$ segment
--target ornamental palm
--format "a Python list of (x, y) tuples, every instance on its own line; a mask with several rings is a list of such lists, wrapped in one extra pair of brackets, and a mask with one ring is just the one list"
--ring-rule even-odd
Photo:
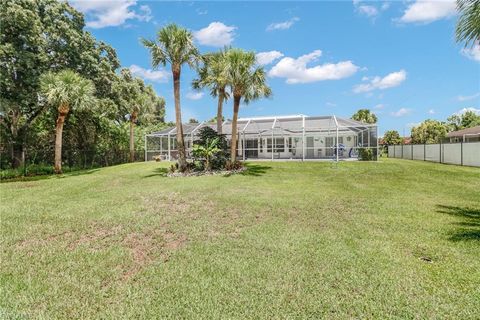
[(228, 68), (226, 73), (228, 85), (230, 86), (234, 101), (233, 106), (233, 114), (231, 140), (231, 161), (236, 162), (237, 130), (237, 121), (240, 104), (242, 99), (247, 104), (251, 101), (256, 100), (262, 97), (268, 97), (273, 93), (266, 83), (266, 75), (263, 68), (256, 66), (256, 58), (254, 52), (249, 52), (239, 49), (230, 49), (226, 55)]
[(193, 42), (193, 36), (191, 32), (174, 24), (169, 24), (158, 31), (157, 40), (152, 40), (142, 39), (143, 45), (150, 51), (152, 58), (152, 64), (155, 69), (160, 65), (170, 64), (173, 78), (175, 106), (176, 124), (176, 135), (179, 158), (179, 167), (180, 171), (185, 171), (186, 167), (186, 157), (181, 116), (180, 93), (180, 78), (182, 65), (187, 64), (192, 67), (196, 65), (199, 57), (198, 51)]
[(219, 143), (219, 138), (217, 137), (218, 138), (209, 139), (207, 138), (205, 145), (201, 145), (197, 144), (193, 146), (193, 152), (194, 154), (199, 156), (205, 158), (205, 170), (208, 171), (211, 169), (210, 166), (210, 161), (213, 156), (221, 151), (222, 150), (218, 147)]
[(222, 134), (223, 106), (223, 102), (229, 98), (229, 94), (226, 90), (227, 84), (227, 72), (228, 68), (227, 59), (226, 60), (228, 49), (226, 48), (218, 52), (207, 54), (203, 56), (204, 64), (198, 73), (198, 79), (193, 80), (192, 85), (195, 89), (200, 89), (206, 87), (210, 88), (210, 94), (214, 97), (218, 97), (216, 123), (217, 121), (217, 130), (218, 134)]
[(466, 45), (478, 43), (480, 40), (480, 0), (457, 0), (457, 10), (459, 11), (460, 15), (456, 28), (456, 37), (458, 42), (465, 41)]
[(57, 73), (45, 73), (40, 79), (42, 95), (48, 103), (57, 107), (58, 113), (56, 124), (55, 155), (54, 165), (56, 173), (62, 173), (62, 138), (64, 122), (69, 112), (73, 110), (78, 110), (87, 108), (95, 104), (94, 94), (95, 90), (94, 84), (89, 80), (85, 79), (78, 74), (70, 70), (64, 70)]

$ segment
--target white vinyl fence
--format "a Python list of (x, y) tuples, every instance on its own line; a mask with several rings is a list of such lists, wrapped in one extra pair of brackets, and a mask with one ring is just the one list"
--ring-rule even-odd
[(460, 142), (458, 143), (432, 144), (424, 144), (392, 145), (388, 146), (388, 157), (393, 158), (397, 158), (428, 161), (451, 164), (459, 165), (480, 167), (480, 142)]

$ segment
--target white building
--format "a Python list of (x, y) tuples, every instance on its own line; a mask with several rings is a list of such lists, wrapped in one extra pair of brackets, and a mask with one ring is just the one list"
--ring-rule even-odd
[[(337, 160), (346, 159), (357, 159), (359, 148), (372, 149), (375, 159), (377, 152), (377, 126), (373, 124), (367, 124), (353, 120), (340, 118), (334, 116), (318, 116), (291, 115), (283, 116), (244, 118), (238, 118), (238, 132), (237, 153), (239, 160), (258, 159), (266, 159), (273, 160), (278, 159), (291, 160), (333, 159)], [(176, 128), (172, 127), (161, 131), (152, 133), (145, 136), (145, 159), (150, 160), (155, 156), (161, 155), (165, 159), (176, 159), (178, 154), (176, 147)], [(190, 154), (192, 143), (196, 138), (196, 134), (201, 127), (209, 126), (216, 131), (216, 123), (201, 123), (199, 124), (184, 124), (183, 128), (187, 154)], [(225, 121), (222, 126), (222, 133), (226, 135), (227, 141), (231, 141), (231, 121)]]

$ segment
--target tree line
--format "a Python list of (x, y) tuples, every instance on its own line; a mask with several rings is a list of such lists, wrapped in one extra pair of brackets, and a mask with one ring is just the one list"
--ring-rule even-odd
[[(120, 62), (114, 49), (109, 45), (94, 38), (89, 32), (84, 30), (85, 25), (84, 16), (66, 2), (53, 0), (5, 0), (0, 7), (0, 139), (1, 168), (17, 168), (24, 163), (27, 151), (31, 161), (52, 163), (54, 152), (56, 171), (61, 172), (62, 143), (66, 150), (62, 153), (68, 155), (70, 165), (77, 165), (81, 162), (90, 162), (93, 158), (110, 153), (116, 153), (128, 150), (130, 161), (135, 159), (135, 142), (140, 140), (143, 134), (135, 134), (134, 127), (139, 124), (142, 132), (164, 127), (165, 101), (155, 93), (153, 88), (131, 74), (130, 69), (120, 69)], [(80, 153), (91, 159), (79, 159)], [(101, 162), (108, 165), (107, 161)]]

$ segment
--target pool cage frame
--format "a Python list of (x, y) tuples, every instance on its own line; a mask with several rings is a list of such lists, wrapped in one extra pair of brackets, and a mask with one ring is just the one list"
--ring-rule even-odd
[[(309, 116), (298, 115), (243, 118), (239, 118), (237, 122), (237, 159), (242, 160), (298, 160), (302, 161), (315, 160), (358, 160), (359, 149), (373, 149), (373, 160), (378, 160), (378, 128), (376, 124), (368, 124), (350, 119), (339, 118), (334, 115), (330, 116)], [(163, 160), (175, 160), (179, 156), (176, 147), (176, 127), (172, 127), (145, 135), (145, 162), (159, 157)], [(187, 124), (183, 125), (184, 136), (187, 158), (191, 158), (192, 147), (198, 132), (203, 127), (209, 127), (216, 130), (216, 123), (202, 122), (203, 123)], [(227, 120), (222, 123), (222, 132), (226, 137), (229, 147), (231, 139), (231, 121)]]

